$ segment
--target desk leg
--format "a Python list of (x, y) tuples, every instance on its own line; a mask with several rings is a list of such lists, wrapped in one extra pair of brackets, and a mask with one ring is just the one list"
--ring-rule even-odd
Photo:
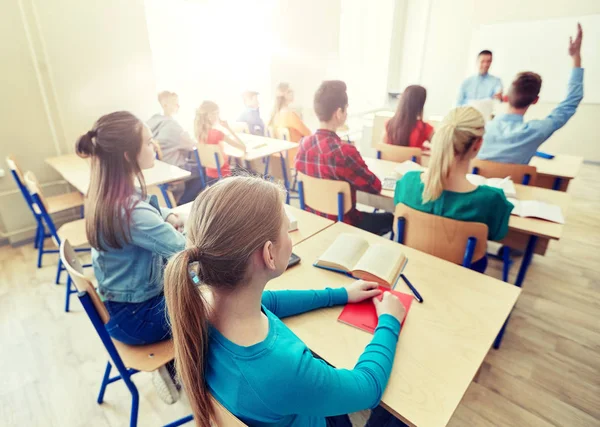
[[(531, 262), (535, 249), (538, 238), (537, 236), (530, 236), (523, 258), (518, 274), (515, 285), (521, 288), (524, 281), (526, 273)], [(499, 349), (506, 328), (510, 317), (510, 314), (502, 327), (494, 342), (494, 349)]]
[(287, 168), (286, 159), (284, 155), (280, 155), (281, 162), (282, 174), (284, 182), (284, 185), (286, 189), (286, 204), (288, 204), (289, 206), (290, 200), (290, 188), (289, 181), (287, 175)]
[(264, 177), (266, 178), (268, 174), (270, 160), (270, 156), (267, 156), (265, 159), (265, 164)]
[(562, 183), (562, 179), (560, 177), (556, 177), (553, 184), (553, 190), (559, 191)]
[(168, 195), (168, 191), (166, 183), (158, 186), (160, 189), (164, 199), (167, 207), (169, 208), (173, 208), (170, 199)]

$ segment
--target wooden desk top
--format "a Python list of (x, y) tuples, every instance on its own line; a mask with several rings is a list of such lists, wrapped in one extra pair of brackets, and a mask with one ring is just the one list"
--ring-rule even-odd
[(571, 179), (577, 176), (583, 163), (583, 157), (567, 155), (562, 155), (558, 154), (552, 159), (545, 159), (534, 156), (529, 164), (537, 168), (537, 173), (541, 175)]
[[(561, 236), (564, 225), (534, 218), (522, 218), (512, 214), (509, 221), (509, 229), (532, 235), (558, 240)], [(517, 192), (517, 199), (522, 200), (535, 200), (549, 203), (560, 206), (566, 219), (568, 209), (570, 202), (570, 195), (564, 192), (555, 191), (538, 187), (515, 184)], [(383, 181), (384, 177), (398, 176), (394, 171), (398, 163), (370, 158), (365, 158), (365, 161), (371, 171)], [(393, 199), (394, 195), (394, 190), (382, 190), (381, 196)]]
[[(298, 220), (298, 229), (289, 233), (294, 246), (312, 236), (329, 227), (335, 223), (333, 221), (288, 205), (286, 205), (286, 209)], [(193, 202), (190, 202), (172, 209), (176, 213), (186, 222)]]
[[(225, 143), (225, 154), (232, 157), (244, 159), (250, 161), (270, 156), (271, 155), (295, 148), (299, 145), (293, 142), (244, 133), (237, 134), (244, 143), (250, 145), (248, 152), (244, 155), (242, 151), (235, 148)], [(267, 144), (255, 149), (251, 149), (253, 145), (258, 145), (260, 144)]]
[[(55, 157), (47, 158), (46, 162), (58, 172), (70, 184), (83, 194), (87, 193), (90, 181), (90, 163), (89, 159), (83, 159), (73, 153)], [(190, 176), (190, 172), (155, 159), (154, 167), (143, 171), (146, 186), (151, 186), (168, 183), (186, 178)]]
[[(313, 267), (313, 263), (333, 241), (339, 233), (348, 232), (361, 235), (372, 243), (383, 243), (403, 251), (409, 259), (405, 273), (424, 298), (423, 305), (414, 301), (400, 335), (393, 371), (382, 401), (385, 406), (405, 420), (419, 426), (443, 426), (448, 422), (485, 357), (498, 332), (517, 299), (521, 289), (509, 284), (423, 253), (345, 224), (338, 222), (294, 247), (294, 252), (302, 258), (300, 265), (293, 267), (267, 285), (267, 289), (320, 289), (347, 285), (354, 280), (344, 275)], [(336, 321), (343, 307), (334, 307), (318, 310), (283, 320), (313, 351), (338, 368), (352, 369), (373, 335)], [(404, 283), (399, 283), (396, 290), (411, 293)]]

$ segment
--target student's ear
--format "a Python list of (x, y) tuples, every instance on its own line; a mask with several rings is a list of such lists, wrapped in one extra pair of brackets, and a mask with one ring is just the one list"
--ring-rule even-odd
[(532, 103), (532, 105), (537, 104), (538, 100), (539, 102), (539, 97), (538, 95)]
[(268, 241), (264, 244), (263, 248), (262, 253), (263, 260), (267, 268), (271, 270), (276, 270), (276, 266), (274, 254), (275, 250), (273, 243), (274, 242)]
[(129, 157), (129, 153), (127, 152), (125, 152), (124, 155), (125, 160), (129, 163), (131, 162), (130, 158)]

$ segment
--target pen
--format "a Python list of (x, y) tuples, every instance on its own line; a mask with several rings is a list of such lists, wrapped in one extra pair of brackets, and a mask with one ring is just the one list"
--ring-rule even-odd
[(423, 299), (419, 293), (404, 274), (401, 274), (400, 276), (413, 293), (415, 298), (419, 303), (423, 303), (424, 300)]

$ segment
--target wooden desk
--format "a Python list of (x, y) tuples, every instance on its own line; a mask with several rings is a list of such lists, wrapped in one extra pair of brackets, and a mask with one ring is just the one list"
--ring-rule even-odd
[[(319, 216), (302, 210), (286, 204), (285, 208), (298, 220), (298, 229), (289, 233), (294, 246), (303, 241), (329, 227), (334, 224), (334, 221)], [(186, 222), (190, 212), (193, 202), (190, 202), (172, 209), (176, 213)]]
[[(89, 159), (83, 159), (73, 153), (55, 157), (47, 158), (46, 162), (58, 172), (70, 184), (83, 194), (87, 194), (90, 181), (90, 163)], [(184, 179), (190, 176), (190, 172), (155, 159), (154, 167), (143, 171), (146, 186), (160, 186), (167, 183)]]
[[(293, 142), (244, 133), (237, 134), (243, 142), (249, 145), (249, 149), (246, 154), (228, 144), (225, 144), (225, 154), (232, 157), (250, 161), (263, 158), (267, 158), (273, 154), (281, 153), (289, 150), (298, 147), (298, 144)], [(258, 146), (255, 150), (251, 147)]]
[(562, 191), (566, 191), (571, 179), (575, 178), (579, 172), (583, 163), (583, 157), (558, 154), (552, 159), (546, 159), (534, 156), (529, 164), (537, 168), (537, 174), (536, 186), (546, 188)]
[[(267, 289), (320, 289), (346, 285), (354, 281), (344, 275), (313, 267), (312, 263), (325, 251), (339, 233), (348, 232), (360, 235), (371, 242), (388, 245), (404, 252), (409, 259), (405, 273), (424, 298), (423, 305), (414, 301), (400, 335), (393, 371), (382, 401), (383, 405), (403, 421), (420, 426), (442, 426), (447, 424), (485, 357), (502, 325), (516, 301), (521, 290), (508, 284), (401, 245), (343, 223), (338, 222), (294, 247), (294, 252), (302, 258), (300, 265), (293, 267), (267, 285)], [(318, 310), (283, 320), (314, 352), (336, 367), (349, 369), (353, 368), (372, 335), (336, 321), (343, 307), (334, 307)], [(404, 283), (398, 283), (397, 291), (411, 293)]]
[[(524, 250), (524, 255), (515, 284), (520, 287), (523, 282), (534, 252), (544, 256), (549, 240), (559, 240), (565, 225), (534, 218), (522, 218), (511, 214), (509, 221), (509, 234), (500, 242), (514, 249)], [(535, 200), (542, 201), (560, 206), (565, 217), (570, 203), (570, 197), (567, 193), (550, 190), (538, 187), (515, 184), (518, 200)], [(357, 192), (357, 198), (358, 202), (390, 212), (394, 212), (395, 207), (393, 202), (394, 190), (383, 190), (379, 195)], [(369, 158), (365, 158), (368, 168), (383, 181), (383, 177), (397, 176), (395, 169), (398, 163)]]

